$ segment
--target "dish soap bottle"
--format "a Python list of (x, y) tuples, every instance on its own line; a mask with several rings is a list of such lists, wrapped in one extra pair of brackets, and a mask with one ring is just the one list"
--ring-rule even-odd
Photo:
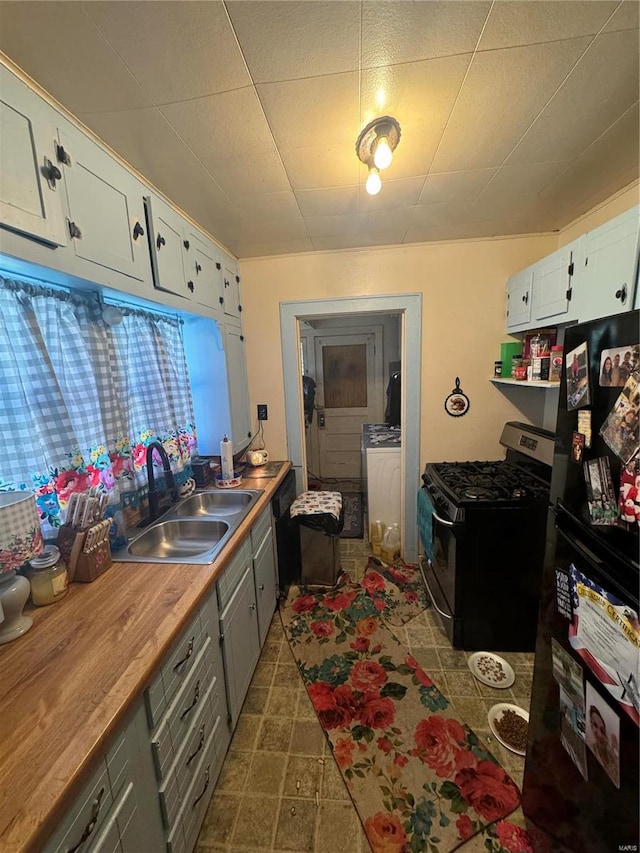
[(381, 547), (383, 536), (383, 525), (381, 520), (376, 520), (370, 524), (370, 542), (373, 555), (377, 556), (381, 556)]
[(393, 563), (400, 558), (401, 550), (401, 543), (398, 524), (394, 522), (393, 526), (387, 526), (382, 542), (381, 551), (381, 555), (383, 560), (388, 563)]

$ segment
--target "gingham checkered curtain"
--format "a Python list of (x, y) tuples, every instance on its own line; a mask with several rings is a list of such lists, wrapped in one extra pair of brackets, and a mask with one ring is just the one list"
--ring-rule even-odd
[(122, 324), (111, 327), (104, 323), (97, 303), (69, 294), (0, 277), (0, 422), (4, 447), (0, 457), (0, 489), (33, 488), (47, 537), (58, 526), (71, 493), (94, 486), (109, 493), (111, 507), (133, 504), (132, 495), (144, 490), (146, 446), (154, 439), (162, 440), (176, 474), (184, 471), (195, 445), (192, 401), (179, 319), (124, 307)]

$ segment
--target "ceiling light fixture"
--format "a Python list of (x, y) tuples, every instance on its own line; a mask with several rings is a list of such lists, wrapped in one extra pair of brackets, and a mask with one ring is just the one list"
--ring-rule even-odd
[(369, 169), (369, 174), (365, 186), (368, 193), (374, 195), (380, 191), (382, 185), (379, 171), (388, 168), (392, 161), (394, 151), (400, 139), (401, 133), (399, 123), (395, 118), (388, 116), (383, 116), (372, 121), (361, 131), (356, 142), (356, 152), (358, 157)]

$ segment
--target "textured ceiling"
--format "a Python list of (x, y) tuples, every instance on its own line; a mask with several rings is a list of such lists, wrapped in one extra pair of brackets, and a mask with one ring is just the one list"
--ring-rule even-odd
[[(55, 2), (0, 2), (0, 49), (202, 226), (239, 257), (555, 230), (639, 177), (639, 4), (634, 0), (577, 0), (437, 2), (272, 1), (142, 2)], [(384, 113), (397, 117), (403, 134), (379, 196), (369, 197), (364, 190), (367, 171), (355, 156), (355, 140), (365, 123)]]

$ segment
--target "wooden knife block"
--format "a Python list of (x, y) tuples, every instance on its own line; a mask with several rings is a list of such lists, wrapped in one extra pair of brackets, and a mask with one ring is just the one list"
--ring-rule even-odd
[(84, 553), (83, 549), (88, 529), (82, 530), (64, 523), (58, 530), (57, 545), (66, 564), (69, 582), (75, 582), (88, 583), (94, 580), (111, 566), (112, 562), (110, 544), (108, 539), (102, 542), (88, 553)]

